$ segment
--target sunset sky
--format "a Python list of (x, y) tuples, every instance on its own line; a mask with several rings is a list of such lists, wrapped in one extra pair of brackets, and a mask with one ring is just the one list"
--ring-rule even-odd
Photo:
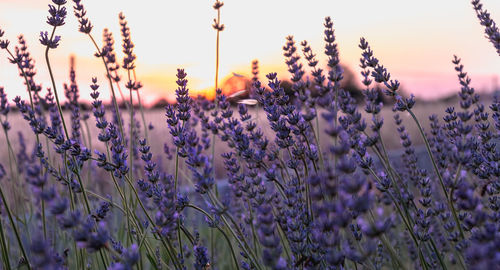
[[(313, 1), (226, 0), (221, 10), (221, 20), (226, 28), (221, 34), (220, 72), (222, 81), (232, 76), (232, 72), (249, 76), (252, 59), (258, 59), (261, 65), (261, 78), (268, 72), (275, 71), (283, 77), (288, 76), (283, 59), (282, 49), (287, 35), (293, 35), (297, 42), (308, 40), (323, 65), (323, 21), (325, 16), (332, 16), (340, 51), (341, 62), (359, 74), (358, 63), (360, 57), (359, 38), (364, 37), (369, 41), (376, 55), (389, 70), (394, 78), (402, 82), (403, 88), (419, 97), (426, 99), (446, 95), (459, 89), (451, 60), (454, 53), (458, 55), (472, 79), (474, 87), (479, 90), (492, 90), (500, 73), (500, 59), (491, 45), (484, 37), (484, 29), (480, 26), (469, 0), (429, 0), (411, 1), (393, 0)], [(213, 87), (215, 70), (215, 31), (211, 26), (216, 13), (212, 8), (213, 1), (203, 0), (175, 1), (83, 0), (89, 18), (94, 26), (92, 33), (100, 42), (103, 28), (109, 28), (117, 40), (115, 47), (121, 60), (121, 45), (118, 18), (119, 11), (123, 11), (129, 23), (137, 57), (137, 77), (144, 85), (143, 96), (149, 103), (158, 98), (171, 96), (175, 88), (175, 78), (176, 68), (185, 68), (189, 78), (189, 87), (194, 90), (207, 90)], [(88, 98), (91, 76), (97, 76), (104, 90), (106, 85), (102, 63), (93, 56), (94, 49), (88, 37), (78, 32), (77, 22), (72, 9), (73, 3), (66, 4), (69, 12), (65, 25), (57, 29), (56, 34), (63, 36), (59, 48), (50, 52), (59, 89), (68, 81), (69, 55), (76, 55), (77, 75), (82, 98)], [(13, 48), (17, 35), (25, 34), (31, 53), (35, 57), (38, 73), (35, 79), (46, 87), (50, 85), (42, 47), (38, 41), (40, 31), (48, 31), (50, 27), (46, 22), (48, 0), (0, 0), (0, 28), (4, 30)], [(0, 50), (0, 85), (5, 87), (11, 100), (16, 94), (25, 97), (25, 89), (14, 65), (8, 63), (6, 53)], [(493, 19), (500, 23), (500, 0), (483, 0), (484, 7), (492, 13)]]

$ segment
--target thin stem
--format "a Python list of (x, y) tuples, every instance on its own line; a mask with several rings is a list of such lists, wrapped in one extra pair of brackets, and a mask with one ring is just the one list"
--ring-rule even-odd
[(107, 76), (109, 83), (112, 95), (112, 101), (117, 115), (118, 123), (120, 131), (120, 132), (123, 136), (124, 134), (123, 124), (120, 117), (119, 109), (113, 85), (112, 79), (110, 73), (109, 68), (103, 55), (99, 47), (91, 34), (88, 34), (88, 35), (95, 47), (99, 55), (101, 55), (101, 58), (105, 67)]
[[(234, 249), (230, 240), (226, 233), (218, 226), (216, 228), (222, 233), (228, 244), (230, 248), (232, 257), (233, 257), (234, 263), (237, 269), (241, 269), (240, 268)], [(211, 220), (212, 221), (214, 220), (210, 215), (209, 213), (195, 205), (189, 204), (186, 206), (192, 208), (201, 213)]]
[[(250, 247), (245, 238), (244, 234), (232, 216), (226, 211), (225, 210), (221, 216), (221, 218), (232, 233), (235, 238), (236, 239), (237, 239), (241, 247), (248, 255), (253, 260), (255, 264), (259, 269), (261, 268), (259, 264), (256, 256), (252, 251)], [(218, 207), (223, 207), (222, 203), (210, 192), (212, 191), (208, 191), (207, 194), (212, 203)], [(229, 218), (229, 219), (236, 230), (238, 232), (234, 232), (233, 228), (229, 225), (229, 223), (225, 217)]]
[[(47, 44), (45, 52), (45, 58), (50, 77), (54, 92), (54, 95), (56, 100), (56, 104), (58, 109), (65, 134), (67, 140), (70, 140), (69, 134), (67, 129), (62, 110), (60, 104), (57, 92), (57, 89), (54, 77), (49, 58), (49, 50), (50, 48)], [(86, 191), (85, 187), (80, 176), (80, 168), (77, 167), (76, 170), (77, 170), (76, 175), (83, 194), (85, 204), (88, 215), (91, 213), (91, 210)], [(56, 26), (54, 26), (51, 35), (50, 40), (52, 40), (55, 34)], [(102, 256), (103, 264), (107, 265), (103, 257)], [(76, 160), (73, 156), (74, 163), (76, 164)], [(67, 167), (66, 161), (64, 166)], [(70, 191), (71, 193), (71, 186), (69, 186)]]
[(433, 166), (444, 194), (449, 203), (454, 220), (462, 238), (463, 239), (465, 239), (465, 235), (462, 228), (460, 221), (458, 218), (451, 196), (448, 193), (441, 174), (438, 168), (434, 158), (431, 150), (430, 145), (420, 124), (414, 113), (413, 113), (411, 109), (407, 109), (416, 124), (423, 139), (426, 147), (426, 149)]
[[(47, 237), (46, 221), (45, 208), (45, 200), (42, 199), (41, 201), (42, 223), (44, 239), (48, 238)], [(41, 189), (42, 195), (44, 189), (42, 185)]]
[(11, 268), (9, 256), (7, 248), (5, 235), (4, 232), (3, 223), (0, 219), (0, 237), (2, 248), (2, 252), (3, 262), (6, 268), (10, 270)]
[(16, 225), (12, 216), (12, 214), (9, 206), (6, 199), (2, 188), (0, 186), (0, 195), (6, 211), (17, 241), (22, 253), (23, 257), (25, 258), (28, 269), (31, 269), (31, 265), (30, 265), (28, 257), (22, 242)]
[[(166, 243), (164, 238), (157, 232), (158, 235), (160, 240), (165, 248), (172, 261), (177, 268), (180, 269), (180, 264), (177, 257), (173, 251), (175, 251), (175, 250), (169, 240), (167, 239)], [(125, 178), (136, 198), (141, 208), (146, 216), (148, 220), (151, 224), (155, 224), (154, 220), (151, 217), (147, 211), (139, 197), (137, 190), (135, 188), (131, 182), (129, 178), (125, 177)]]
[[(147, 126), (145, 117), (143, 108), (141, 99), (141, 95), (140, 95), (138, 90), (137, 89), (136, 93), (138, 101), (139, 108), (141, 115), (142, 120), (144, 129), (144, 134), (147, 141), (148, 139), (148, 128)], [(135, 69), (133, 69), (134, 81), (137, 81), (136, 77), (136, 73)]]
[[(30, 103), (31, 108), (34, 113), (34, 106), (33, 99), (32, 95), (29, 81), (25, 72), (21, 65), (17, 60), (16, 62), (18, 66), (18, 67), (22, 73), (23, 76), (25, 80), (25, 83), (27, 87), (27, 91), (29, 95)], [(12, 58), (12, 59), (16, 59), (15, 58), (11, 51), (7, 48), (5, 49)], [(36, 134), (37, 143), (39, 143), (39, 136), (40, 135)]]
[[(215, 80), (215, 91), (217, 91), (218, 87), (218, 78), (219, 60), (219, 45), (220, 41), (219, 38), (220, 34), (220, 30), (218, 29), (217, 28), (216, 46), (216, 61)], [(220, 9), (218, 9), (217, 22), (218, 25), (220, 22)]]
[[(215, 93), (214, 97), (215, 107), (215, 111), (219, 110), (218, 109), (217, 93), (218, 87), (219, 64), (219, 54), (220, 36), (220, 32), (219, 28), (217, 28), (216, 41), (216, 56), (215, 77), (215, 90), (214, 88)], [(211, 153), (212, 153), (211, 162), (213, 170), (213, 178), (216, 179), (215, 158), (215, 147), (216, 137), (215, 132), (212, 136), (212, 140)], [(221, 8), (217, 9), (217, 23), (215, 24), (219, 25), (220, 23), (220, 9)], [(217, 197), (219, 196), (217, 186), (218, 185), (214, 185), (215, 192)]]
[[(129, 178), (133, 180), (134, 176), (133, 171), (134, 165), (133, 160), (134, 162), (134, 141), (135, 141), (133, 133), (134, 131), (134, 115), (133, 94), (133, 87), (132, 87), (130, 88), (129, 89), (129, 97), (131, 106), (130, 109), (130, 113), (129, 144)], [(130, 82), (131, 78), (130, 69), (128, 69), (128, 79)], [(130, 198), (131, 200), (134, 198)]]
[(113, 201), (98, 194), (91, 191), (88, 191), (88, 194), (96, 198), (110, 203), (114, 207), (118, 208), (122, 213), (126, 213), (126, 211), (121, 207), (117, 204), (113, 202)]
[[(393, 261), (397, 263), (402, 269), (406, 270), (406, 268), (402, 261), (400, 259), (393, 247), (386, 237), (385, 234), (382, 234), (380, 238), (384, 245), (388, 250)], [(375, 218), (371, 210), (369, 210), (369, 217), (371, 218), (370, 221), (373, 225)]]
[[(61, 106), (60, 107), (59, 97), (58, 99), (57, 89), (55, 81), (50, 63), (49, 56), (49, 51), (50, 47), (46, 46), (45, 54), (45, 58), (51, 81), (53, 87), (54, 95), (56, 100), (56, 104), (61, 118), (61, 120), (66, 137), (69, 141), (70, 138), (69, 135), (64, 118)], [(53, 27), (50, 40), (52, 40), (54, 36), (56, 28), (57, 27)]]

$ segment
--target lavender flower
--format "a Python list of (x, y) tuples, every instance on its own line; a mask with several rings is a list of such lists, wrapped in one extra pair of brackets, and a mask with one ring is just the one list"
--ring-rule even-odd
[(485, 27), (485, 35), (493, 45), (497, 51), (500, 57), (500, 32), (495, 22), (491, 17), (490, 13), (486, 10), (483, 10), (482, 4), (480, 0), (472, 0), (471, 3), (481, 24), (481, 25)]
[(104, 219), (109, 211), (112, 205), (108, 202), (103, 200), (93, 216), (97, 222), (98, 222)]
[(40, 32), (40, 40), (39, 38), (40, 43), (48, 48), (53, 49), (57, 48), (59, 44), (61, 37), (56, 35), (54, 35), (56, 27), (64, 25), (64, 21), (66, 17), (67, 13), (66, 8), (62, 5), (66, 4), (66, 0), (53, 0), (52, 2), (57, 6), (49, 4), (49, 12), (50, 16), (47, 17), (47, 23), (54, 27), (52, 33), (49, 38), (49, 34), (47, 31), (43, 32), (44, 31)]
[(120, 253), (122, 254), (122, 257), (120, 262), (114, 263), (109, 267), (108, 266), (108, 270), (131, 270), (138, 262), (140, 258), (139, 255), (138, 245), (137, 244), (133, 244), (127, 249), (122, 249)]
[(224, 4), (225, 3), (218, 1), (220, 0), (216, 0), (215, 4), (213, 6), (214, 9), (218, 11), (218, 15), (219, 14), (217, 19), (214, 19), (214, 24), (212, 25), (214, 29), (218, 31), (219, 32), (224, 30), (224, 24), (221, 24), (220, 21), (220, 9)]
[(2, 164), (0, 164), (0, 179), (2, 179), (6, 174), (5, 170)]
[(116, 55), (114, 49), (114, 42), (115, 42), (112, 34), (106, 27), (103, 31), (103, 38), (104, 46), (102, 51), (105, 52), (105, 60), (107, 65), (110, 72), (114, 72), (114, 75), (111, 75), (113, 80), (113, 81), (118, 82), (120, 81), (120, 77), (117, 72), (120, 66), (116, 59)]
[(128, 154), (124, 145), (123, 139), (117, 128), (114, 124), (109, 124), (107, 131), (111, 140), (112, 161), (116, 168), (114, 172), (114, 175), (119, 178), (124, 177), (128, 173), (129, 169), (127, 161)]
[(8, 102), (6, 93), (5, 92), (3, 87), (0, 87), (0, 114), (4, 116), (5, 118), (4, 120), (0, 119), (0, 125), (1, 123), (3, 129), (7, 131), (10, 129), (10, 125), (7, 119), (7, 116), (10, 110), (10, 106)]
[(81, 138), (80, 127), (81, 129), (80, 120), (80, 107), (78, 99), (79, 99), (79, 91), (78, 86), (76, 82), (75, 62), (75, 58), (71, 56), (70, 61), (70, 85), (64, 84), (65, 95), (68, 100), (69, 104), (68, 104), (71, 111), (71, 125), (72, 135), (71, 139), (78, 141), (80, 142)]
[(59, 255), (53, 251), (50, 244), (45, 240), (44, 240), (42, 235), (35, 235), (31, 242), (30, 249), (32, 253), (33, 259), (31, 261), (37, 269), (64, 269), (63, 263), (60, 259)]
[(101, 100), (98, 99), (100, 94), (97, 90), (98, 90), (99, 86), (97, 83), (97, 78), (94, 77), (90, 86), (92, 90), (91, 94), (90, 94), (93, 100), (92, 103), (93, 110), (93, 114), (96, 120), (96, 127), (100, 129), (101, 131), (98, 136), (98, 139), (103, 142), (108, 142), (111, 138), (110, 133), (105, 130), (109, 124), (105, 118), (105, 110)]
[(93, 27), (91, 23), (88, 18), (84, 17), (86, 16), (86, 11), (84, 7), (81, 3), (81, 0), (72, 0), (75, 4), (74, 9), (74, 14), (77, 18), (79, 23), (79, 31), (86, 34), (90, 34), (91, 31)]
[(273, 269), (286, 269), (287, 267), (286, 262), (280, 256), (282, 249), (280, 245), (280, 240), (275, 231), (276, 230), (275, 226), (274, 217), (272, 213), (272, 208), (269, 204), (265, 203), (258, 208), (258, 222), (259, 226), (258, 233), (260, 243), (262, 244), (264, 248), (262, 256), (265, 264)]
[(132, 43), (130, 35), (130, 30), (125, 19), (125, 17), (122, 12), (119, 15), (120, 24), (121, 28), (121, 32), (123, 40), (123, 52), (125, 56), (123, 60), (123, 65), (122, 65), (124, 69), (130, 70), (135, 68), (134, 59), (135, 61), (136, 57), (133, 53), (134, 44)]
[(40, 32), (40, 38), (39, 40), (41, 44), (50, 48), (53, 49), (57, 48), (59, 44), (61, 37), (56, 35), (53, 39), (50, 39), (47, 31), (43, 32), (44, 31)]
[[(286, 92), (276, 73), (268, 73), (266, 87), (259, 80), (258, 61), (252, 62), (252, 86), (250, 94), (264, 110), (268, 122), (264, 126), (253, 117), (257, 112), (243, 103), (233, 107), (230, 99), (217, 88), (215, 101), (190, 96), (186, 71), (177, 69), (176, 103), (165, 107), (166, 122), (173, 143), (165, 143), (163, 149), (155, 149), (156, 141), (140, 136), (141, 127), (135, 117), (133, 104), (125, 104), (130, 111), (130, 136), (123, 135), (119, 111), (113, 109), (113, 120), (106, 119), (106, 103), (101, 98), (102, 90), (94, 77), (90, 86), (91, 107), (97, 129), (81, 130), (80, 119), (87, 120), (86, 106), (80, 104), (74, 62), (70, 68), (70, 81), (65, 87), (71, 118), (71, 136), (63, 135), (63, 121), (54, 87), (41, 96), (42, 86), (35, 82), (36, 67), (23, 36), (18, 36), (18, 43), (11, 53), (0, 29), (0, 47), (9, 52), (9, 61), (17, 66), (33, 101), (29, 104), (18, 96), (12, 101), (35, 135), (44, 139), (34, 145), (20, 133), (15, 144), (9, 139), (10, 109), (6, 91), (0, 86), (0, 121), (6, 136), (9, 167), (0, 165), (0, 179), (10, 176), (1, 186), (2, 200), (0, 210), (11, 221), (0, 226), (0, 245), (4, 246), (16, 238), (19, 245), (1, 252), (4, 268), (12, 267), (7, 258), (27, 247), (31, 252), (18, 263), (29, 268), (52, 269), (101, 267), (111, 269), (132, 269), (138, 265), (154, 268), (203, 269), (224, 267), (226, 256), (216, 249), (214, 255), (201, 240), (196, 228), (219, 230), (224, 250), (233, 258), (234, 269), (354, 269), (358, 268), (481, 269), (499, 264), (498, 252), (500, 211), (500, 153), (497, 140), (500, 135), (500, 102), (497, 96), (489, 107), (482, 103), (459, 57), (452, 60), (460, 86), (458, 105), (446, 108), (442, 118), (436, 115), (429, 116), (429, 127), (422, 127), (413, 113), (416, 97), (401, 95), (401, 85), (379, 61), (365, 39), (360, 40), (361, 55), (360, 64), (365, 103), (360, 106), (349, 92), (340, 86), (344, 76), (331, 17), (324, 20), (324, 33), (326, 64), (325, 69), (307, 41), (301, 42), (304, 63), (292, 36), (287, 37), (283, 48), (286, 64), (291, 77), (293, 95)], [(129, 77), (122, 85), (111, 32), (103, 31), (103, 46), (96, 55), (103, 58), (110, 81), (128, 88), (131, 94), (143, 87), (135, 78), (135, 55), (128, 22), (119, 14), (124, 56), (122, 65)], [(401, 141), (401, 154), (394, 158), (381, 134), (385, 126), (382, 90), (393, 99), (394, 138)], [(498, 27), (478, 0), (471, 2), (489, 40), (498, 49)], [(409, 113), (421, 133), (434, 170), (430, 171), (420, 155), (403, 113)], [(225, 148), (221, 156), (228, 185), (214, 175), (216, 157), (207, 154), (217, 135)], [(65, 0), (52, 0), (47, 21), (54, 29), (64, 24), (66, 15)], [(93, 29), (81, 0), (72, 0), (81, 33), (90, 34)], [(58, 47), (60, 38), (52, 32), (42, 32), (40, 40), (47, 50)], [(221, 2), (216, 0), (213, 7), (218, 13), (213, 26), (218, 34), (225, 28), (220, 19)], [(110, 200), (115, 193), (104, 173), (110, 172), (121, 199), (118, 203)], [(49, 230), (43, 237), (36, 233), (28, 239), (23, 231), (38, 231), (42, 227)], [(99, 140), (93, 154), (80, 141), (93, 144), (94, 136)], [(81, 256), (79, 249), (100, 253), (95, 256)], [(91, 201), (87, 199), (83, 183), (92, 188)], [(71, 235), (74, 242), (60, 242), (62, 234)], [(175, 152), (175, 175), (169, 175), (170, 168)], [(14, 193), (3, 198), (6, 184)], [(153, 155), (162, 150), (168, 161)], [(51, 186), (53, 180), (62, 183), (60, 187)], [(327, 122), (321, 127), (318, 114)], [(320, 140), (325, 133), (332, 140)], [(82, 205), (85, 201), (87, 210), (83, 215)], [(203, 241), (213, 241), (204, 235)], [(216, 248), (222, 244), (211, 242)]]
[[(7, 49), (8, 46), (10, 42), (8, 41), (10, 40), (4, 39), (0, 39), (0, 48), (3, 49)], [(2, 38), (4, 36), (5, 32), (0, 28), (0, 38)]]
[(259, 68), (259, 64), (258, 60), (253, 60), (252, 63), (252, 82), (254, 82), (258, 81)]
[(325, 37), (324, 36), (325, 46), (325, 54), (328, 58), (328, 66), (330, 69), (328, 73), (328, 77), (329, 83), (334, 85), (329, 85), (329, 88), (334, 87), (336, 91), (339, 88), (341, 79), (343, 79), (342, 70), (339, 64), (340, 60), (339, 57), (339, 53), (336, 42), (336, 38), (334, 32), (333, 26), (333, 22), (330, 17), (326, 17), (324, 25), (325, 29), (324, 31)]
[(203, 246), (199, 245), (196, 245), (193, 247), (195, 259), (194, 265), (194, 269), (199, 270), (204, 270), (210, 267), (209, 259), (207, 250), (208, 249)]
[(84, 248), (91, 252), (95, 252), (99, 250), (105, 246), (109, 239), (109, 235), (106, 226), (105, 222), (98, 222), (96, 231), (93, 231), (94, 224), (92, 220), (88, 219), (89, 220), (82, 221), (76, 229), (74, 230), (73, 235), (75, 242), (76, 240), (78, 248)]
[[(11, 58), (11, 62), (18, 65), (21, 70), (19, 75), (24, 81), (24, 76), (26, 76), (28, 82), (27, 89), (33, 93), (33, 102), (35, 106), (39, 106), (40, 98), (39, 93), (41, 90), (41, 85), (36, 84), (34, 78), (36, 74), (35, 64), (33, 59), (30, 54), (25, 40), (23, 35), (19, 35), (18, 38), (19, 47), (15, 46), (15, 60)], [(37, 112), (38, 115), (41, 115), (41, 112)]]
[(56, 7), (53, 5), (49, 4), (49, 12), (50, 16), (47, 17), (47, 23), (50, 25), (55, 27), (64, 25), (65, 23), (64, 21), (66, 17), (67, 14), (66, 7), (60, 7), (66, 3), (66, 1), (54, 1), (52, 2), (58, 6)]

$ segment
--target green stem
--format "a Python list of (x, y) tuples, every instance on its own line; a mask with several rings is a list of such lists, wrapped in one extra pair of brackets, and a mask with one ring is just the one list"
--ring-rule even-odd
[(137, 96), (142, 120), (144, 129), (145, 138), (148, 140), (148, 128), (146, 122), (143, 108), (141, 98), (139, 92), (140, 91), (136, 91)]
[(258, 254), (258, 241), (255, 227), (253, 221), (254, 221), (254, 217), (252, 207), (248, 198), (246, 200), (248, 209), (249, 209), (250, 220), (250, 224), (253, 238), (253, 242), (254, 250), (255, 254)]
[[(24, 70), (19, 62), (16, 62), (25, 80), (25, 83), (27, 87), (28, 95), (29, 93), (30, 105), (33, 112), (34, 112), (34, 106), (33, 99), (30, 86), (29, 81), (26, 74)], [(12, 58), (12, 59), (16, 59), (12, 53), (7, 47), (6, 50), (8, 53)], [(39, 143), (39, 136), (40, 135), (36, 134), (37, 143)]]
[[(218, 86), (219, 64), (219, 53), (220, 35), (220, 31), (221, 30), (217, 29), (216, 40), (216, 56), (215, 77), (215, 87), (214, 91), (215, 91), (214, 99), (215, 107), (215, 111), (219, 110), (218, 109), (217, 94)], [(211, 161), (211, 162), (213, 170), (213, 178), (216, 179), (215, 158), (215, 148), (216, 136), (214, 133), (212, 136), (211, 154), (212, 152)], [(220, 24), (220, 9), (221, 8), (217, 9), (217, 24)], [(217, 197), (219, 196), (217, 186), (218, 185), (214, 185), (215, 192)]]
[[(236, 268), (239, 269), (240, 269), (240, 267), (234, 249), (230, 240), (226, 233), (219, 226), (215, 227), (221, 232), (227, 242), (229, 247), (230, 247), (232, 258), (233, 256), (234, 263)], [(211, 220), (212, 221), (214, 220), (209, 213), (195, 205), (189, 204), (186, 206), (192, 208), (201, 213)]]
[(9, 256), (7, 248), (5, 235), (4, 232), (3, 223), (0, 219), (0, 237), (2, 248), (2, 253), (3, 261), (5, 268), (10, 270), (11, 268)]
[(2, 187), (0, 187), (0, 195), (4, 205), (6, 211), (17, 241), (24, 259), (25, 258), (28, 269), (31, 269), (31, 265), (30, 265), (28, 257), (22, 242), (16, 225), (12, 216), (12, 215), (11, 211), (4, 194)]
[[(387, 239), (385, 235), (386, 234), (382, 234), (380, 238), (380, 239), (389, 252), (393, 262), (396, 262), (402, 269), (406, 270), (406, 268), (402, 261), (400, 259), (393, 247), (392, 245)], [(375, 217), (374, 216), (371, 210), (369, 210), (370, 223), (374, 224)], [(425, 263), (423, 267), (425, 268)]]
[[(42, 223), (44, 239), (47, 239), (46, 219), (45, 210), (45, 200), (42, 199), (41, 202), (42, 219)], [(42, 185), (41, 189), (42, 195), (44, 189)]]
[[(61, 118), (61, 120), (66, 137), (69, 141), (70, 138), (69, 135), (64, 118), (64, 117), (60, 104), (57, 92), (57, 89), (55, 81), (50, 63), (49, 56), (49, 51), (50, 47), (46, 46), (45, 54), (45, 58), (51, 81), (53, 89), (57, 107)], [(53, 27), (53, 29), (51, 35), (50, 40), (52, 40), (55, 34), (56, 27)]]
[(112, 206), (117, 208), (118, 209), (123, 213), (125, 214), (127, 212), (124, 209), (117, 204), (113, 202), (113, 201), (98, 194), (91, 191), (88, 191), (88, 193), (89, 195), (101, 200), (109, 202)]
[[(319, 121), (319, 117), (317, 116), (315, 117), (316, 131), (312, 128), (312, 124), (310, 124), (313, 131), (314, 136), (317, 146), (317, 148), (320, 160), (321, 168), (324, 168), (324, 160), (322, 150), (320, 143), (320, 136)], [(317, 109), (315, 104), (315, 109), (317, 114)]]
[[(176, 255), (175, 250), (169, 240), (167, 239), (166, 243), (165, 241), (159, 233), (158, 234), (159, 238), (166, 250), (171, 259), (174, 264), (179, 269), (181, 269), (180, 264)], [(135, 188), (131, 182), (129, 178), (125, 177), (126, 180), (129, 185), (139, 204), (141, 208), (146, 216), (148, 220), (152, 225), (156, 223), (154, 221), (151, 217), (147, 211), (139, 197), (137, 190)]]
[[(148, 139), (148, 128), (146, 122), (143, 108), (141, 100), (141, 95), (140, 97), (139, 91), (136, 91), (137, 98), (142, 120), (144, 129), (144, 134), (147, 141)], [(133, 73), (135, 82), (136, 80), (136, 73), (134, 68)]]
[(105, 67), (107, 76), (109, 83), (112, 95), (112, 99), (113, 105), (117, 115), (119, 129), (121, 134), (124, 135), (123, 123), (122, 123), (115, 93), (112, 80), (110, 73), (109, 68), (103, 55), (99, 47), (91, 34), (88, 34), (88, 35), (95, 47), (99, 55), (101, 55), (101, 58)]
[(462, 228), (460, 220), (459, 220), (451, 197), (448, 193), (441, 174), (438, 168), (432, 153), (429, 142), (428, 141), (418, 120), (412, 110), (408, 108), (407, 110), (416, 124), (423, 139), (425, 144), (428, 155), (431, 161), (435, 171), (444, 194), (449, 203), (454, 220), (462, 238), (463, 239), (465, 239), (465, 235)]
[[(65, 134), (67, 140), (70, 140), (69, 134), (67, 129), (62, 110), (60, 104), (57, 92), (57, 89), (49, 58), (49, 46), (46, 46), (45, 54), (45, 58), (50, 77), (54, 92), (55, 100), (56, 98), (56, 103), (61, 119), (61, 120)], [(82, 189), (82, 192), (88, 213), (90, 214), (91, 212), (90, 206), (86, 193), (85, 188), (81, 179), (79, 172), (77, 172), (76, 175), (80, 185)], [(53, 27), (53, 28), (50, 40), (52, 40), (54, 36), (56, 28), (57, 27)]]
[[(239, 243), (241, 248), (247, 253), (250, 258), (254, 263), (259, 270), (261, 267), (258, 263), (257, 256), (253, 252), (246, 240), (245, 236), (239, 227), (238, 224), (231, 215), (227, 211), (223, 211), (225, 212), (221, 215), (221, 218), (229, 229), (235, 238)], [(224, 207), (222, 204), (209, 190), (207, 193), (209, 198), (213, 204), (220, 208)], [(236, 233), (230, 225), (226, 218), (227, 216), (236, 230)]]
[[(397, 211), (401, 218), (405, 226), (418, 250), (419, 254), (419, 258), (424, 268), (427, 264), (423, 260), (422, 262), (423, 256), (422, 251), (419, 243), (415, 235), (413, 230), (411, 218), (409, 215), (405, 215), (399, 205), (397, 200), (396, 199), (390, 191), (387, 191), (387, 193), (393, 201)], [(380, 183), (382, 183), (380, 179), (370, 167), (369, 170), (373, 177)], [(442, 264), (444, 270), (445, 268), (446, 270), (445, 264)], [(440, 257), (440, 253), (437, 253), (437, 256)], [(435, 252), (439, 252), (436, 249)], [(371, 215), (374, 220), (372, 213)]]
[[(129, 142), (129, 177), (130, 179), (134, 179), (134, 174), (133, 170), (134, 166), (134, 154), (133, 156), (134, 150), (134, 143), (135, 139), (133, 134), (134, 130), (134, 115), (133, 94), (133, 89), (132, 86), (129, 90), (129, 100), (131, 105), (130, 109), (130, 113)], [(130, 68), (127, 73), (128, 75), (128, 80), (130, 81), (131, 79)], [(131, 195), (131, 200), (133, 200), (132, 196)], [(133, 202), (131, 201), (132, 206)]]
[[(49, 73), (49, 74), (54, 92), (55, 100), (56, 98), (56, 103), (63, 127), (65, 135), (67, 140), (70, 140), (68, 130), (65, 122), (63, 113), (61, 108), (56, 85), (49, 57), (49, 52), (50, 48), (47, 44), (45, 51), (45, 59)], [(90, 205), (86, 194), (86, 190), (83, 184), (82, 180), (80, 176), (79, 168), (77, 168), (77, 172), (75, 173), (77, 177), (79, 184), (81, 188), (84, 199), (87, 212), (89, 215), (91, 212)], [(56, 26), (54, 26), (51, 35), (50, 40), (53, 40), (55, 34)], [(102, 257), (104, 266), (107, 265), (103, 257)], [(75, 158), (72, 159), (75, 160)]]

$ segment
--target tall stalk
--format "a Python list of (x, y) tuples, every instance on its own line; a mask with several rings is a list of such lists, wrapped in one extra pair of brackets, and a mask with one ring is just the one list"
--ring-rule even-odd
[[(144, 135), (146, 140), (149, 140), (148, 135), (148, 129), (144, 113), (143, 104), (142, 106), (141, 96), (139, 92), (139, 89), (137, 89), (136, 92), (138, 103), (139, 109), (140, 111), (143, 124), (144, 131)], [(137, 81), (135, 68), (133, 71), (134, 81)]]
[(6, 269), (11, 269), (10, 261), (7, 247), (6, 240), (4, 232), (4, 229), (2, 221), (0, 221), (0, 241), (2, 248), (2, 253), (3, 263)]
[(28, 258), (18, 230), (11, 211), (5, 196), (4, 193), (3, 189), (0, 185), (0, 195), (7, 214), (9, 220), (20, 249), (23, 256), (26, 261), (26, 266), (27, 264), (28, 269), (32, 269)]
[[(219, 56), (220, 32), (224, 30), (224, 25), (220, 23), (220, 13), (221, 15), (220, 9), (223, 5), (223, 3), (217, 0), (213, 6), (214, 9), (217, 10), (217, 19), (214, 19), (213, 27), (216, 31), (216, 52), (215, 75), (215, 84), (214, 93), (215, 111), (218, 111), (217, 93), (219, 86), (218, 87), (219, 67)], [(213, 170), (214, 179), (215, 179), (216, 173), (214, 161), (215, 161), (215, 144), (216, 136), (214, 133), (212, 137), (211, 154), (212, 152), (211, 161), (212, 165), (214, 169)], [(218, 197), (217, 185), (214, 185), (216, 194)]]

